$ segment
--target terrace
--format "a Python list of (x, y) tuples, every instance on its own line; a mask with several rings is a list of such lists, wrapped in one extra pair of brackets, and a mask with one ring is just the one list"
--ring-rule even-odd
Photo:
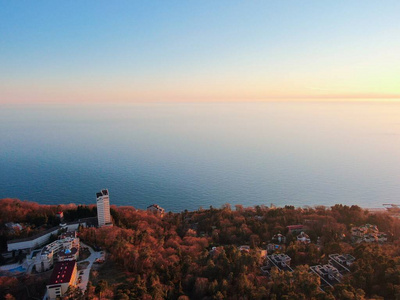
[(341, 254), (343, 255), (336, 254), (333, 254), (329, 255), (329, 259), (330, 257), (329, 263), (338, 269), (338, 271), (342, 274), (347, 272), (351, 272), (349, 268), (351, 265), (355, 260), (355, 259), (352, 255), (348, 254)]
[(321, 281), (321, 288), (328, 286), (333, 287), (333, 286), (341, 281), (342, 276), (337, 268), (329, 264), (324, 264), (326, 265), (321, 265), (311, 266), (310, 269), (311, 271), (320, 277)]
[(272, 267), (276, 267), (281, 270), (284, 271), (288, 271), (292, 272), (294, 270), (290, 267), (290, 263), (291, 259), (288, 255), (284, 254), (273, 254), (267, 256), (268, 260), (268, 265), (267, 263), (266, 269), (271, 269)]

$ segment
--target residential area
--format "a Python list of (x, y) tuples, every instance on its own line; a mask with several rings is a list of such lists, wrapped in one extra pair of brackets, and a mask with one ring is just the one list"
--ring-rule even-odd
[[(131, 207), (109, 207), (109, 191), (103, 190), (96, 195), (103, 213), (93, 215), (93, 207), (66, 209), (53, 208), (54, 217), (59, 219), (59, 225), (20, 239), (9, 239), (2, 254), (1, 281), (10, 288), (0, 288), (1, 295), (21, 299), (37, 298), (45, 299), (266, 299), (288, 297), (292, 299), (361, 299), (395, 299), (400, 282), (396, 274), (400, 260), (399, 250), (400, 224), (397, 218), (385, 212), (369, 212), (355, 206), (342, 206), (306, 208), (260, 206), (245, 208), (239, 205), (233, 208), (228, 204), (219, 209), (213, 208), (177, 213), (165, 212), (159, 206), (151, 205), (148, 210), (138, 210)], [(20, 205), (29, 207), (29, 203), (7, 200), (4, 206), (6, 210)], [(8, 235), (21, 229), (18, 225), (10, 224), (2, 228)], [(23, 217), (14, 216), (13, 222), (23, 227), (29, 226)], [(79, 214), (81, 218), (72, 221), (65, 216)], [(377, 237), (373, 241), (368, 238), (369, 234)]]

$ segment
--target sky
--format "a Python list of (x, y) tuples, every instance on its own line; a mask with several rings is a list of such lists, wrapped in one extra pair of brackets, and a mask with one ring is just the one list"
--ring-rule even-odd
[(124, 103), (148, 101), (247, 101), (294, 98), (299, 99), (362, 99), (366, 98), (400, 99), (400, 1), (381, 1), (306, 1), (237, 1), (233, 0), (171, 1), (0, 1), (0, 104), (27, 103)]

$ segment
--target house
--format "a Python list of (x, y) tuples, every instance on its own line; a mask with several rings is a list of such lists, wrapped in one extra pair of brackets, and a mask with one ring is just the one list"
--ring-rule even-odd
[(321, 289), (322, 289), (327, 286), (333, 287), (333, 286), (341, 281), (342, 276), (336, 267), (333, 266), (329, 264), (325, 264), (327, 265), (323, 265), (311, 266), (310, 269), (313, 273), (320, 277), (321, 281)]
[(364, 241), (368, 243), (377, 242), (378, 240), (376, 234), (368, 233), (370, 234), (365, 234), (363, 238), (363, 242)]
[(212, 258), (216, 255), (217, 251), (217, 247), (212, 247), (212, 248), (209, 252), (210, 257), (212, 257)]
[(305, 226), (303, 225), (289, 225), (288, 227), (287, 225), (288, 233), (294, 234), (297, 234), (305, 230)]
[(366, 224), (358, 227), (353, 227), (351, 230), (353, 235), (361, 237), (366, 234), (369, 233), (379, 233), (378, 227), (376, 225)]
[(250, 252), (250, 246), (246, 245), (242, 245), (238, 247), (238, 250), (244, 252)]
[(332, 254), (328, 256), (330, 257), (329, 264), (330, 264), (338, 269), (338, 271), (342, 274), (347, 272), (351, 272), (349, 268), (351, 265), (355, 260), (355, 259), (352, 255), (348, 254), (340, 254), (342, 255), (336, 254)]
[(306, 233), (302, 232), (297, 236), (297, 241), (302, 242), (300, 243), (309, 244), (311, 242), (309, 237)]
[(383, 233), (378, 233), (377, 235), (377, 239), (379, 243), (383, 243), (387, 242), (387, 234)]
[(271, 267), (275, 267), (274, 266), (281, 270), (286, 271), (293, 271), (290, 266), (291, 259), (288, 255), (284, 254), (273, 254), (267, 256), (269, 264)]
[(61, 221), (63, 221), (64, 217), (64, 215), (62, 211), (58, 211), (60, 212), (57, 212), (55, 216), (57, 216), (55, 217)]
[(378, 228), (376, 225), (366, 224), (365, 225), (357, 227), (353, 227), (351, 230), (352, 238), (353, 242), (359, 243), (364, 242), (368, 243), (377, 242), (382, 243), (387, 242), (387, 236), (384, 232), (379, 232)]
[(70, 286), (76, 286), (77, 270), (77, 264), (75, 260), (72, 261), (65, 261), (56, 263), (53, 270), (50, 280), (47, 286), (47, 293), (50, 300), (60, 299), (67, 291)]
[(364, 228), (355, 227), (351, 228), (351, 233), (353, 237), (363, 238), (364, 234), (368, 233), (366, 232), (368, 231)]
[(372, 225), (368, 224), (365, 225), (357, 227), (352, 227), (351, 230), (352, 236), (358, 237), (360, 238), (364, 238), (364, 235), (372, 232), (373, 231), (369, 230), (370, 227), (374, 229), (376, 228), (376, 226), (372, 227)]
[(291, 258), (288, 255), (284, 254), (271, 254), (273, 255), (268, 255), (266, 256), (267, 260), (267, 265), (263, 266), (260, 268), (263, 275), (269, 275), (272, 268), (273, 267), (275, 267), (279, 269), (279, 270), (288, 271), (292, 272), (293, 271), (290, 265)]
[(12, 222), (8, 222), (10, 223), (6, 223), (5, 225), (10, 232), (13, 233), (18, 232), (22, 230), (23, 230), (23, 226), (21, 224)]
[(156, 204), (153, 204), (147, 207), (147, 209), (148, 212), (151, 212), (158, 215), (163, 216), (165, 211), (163, 208)]
[(376, 225), (366, 224), (362, 227), (367, 228), (368, 232), (372, 232), (377, 233), (379, 232), (378, 227)]
[(270, 243), (267, 245), (267, 249), (268, 253), (271, 253), (275, 251), (281, 251), (281, 252), (285, 251), (285, 245), (283, 244), (278, 244)]
[(279, 233), (279, 234), (274, 235), (272, 239), (272, 241), (279, 244), (284, 243), (286, 243), (286, 237), (283, 235)]

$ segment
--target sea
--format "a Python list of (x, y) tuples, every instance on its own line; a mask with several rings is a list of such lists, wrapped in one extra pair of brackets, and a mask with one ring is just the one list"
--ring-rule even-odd
[(152, 204), (158, 204), (169, 211), (195, 210), (212, 206), (218, 208), (225, 204), (249, 206), (273, 204), (277, 206), (292, 205), (297, 207), (340, 204), (377, 208), (386, 203), (400, 204), (400, 101), (369, 100), (361, 101), (291, 101), (282, 100), (265, 102), (147, 103), (121, 104), (58, 104), (0, 105), (0, 198), (15, 198), (46, 204), (95, 204), (97, 191), (105, 188), (109, 189), (111, 205), (132, 206), (143, 209)]

